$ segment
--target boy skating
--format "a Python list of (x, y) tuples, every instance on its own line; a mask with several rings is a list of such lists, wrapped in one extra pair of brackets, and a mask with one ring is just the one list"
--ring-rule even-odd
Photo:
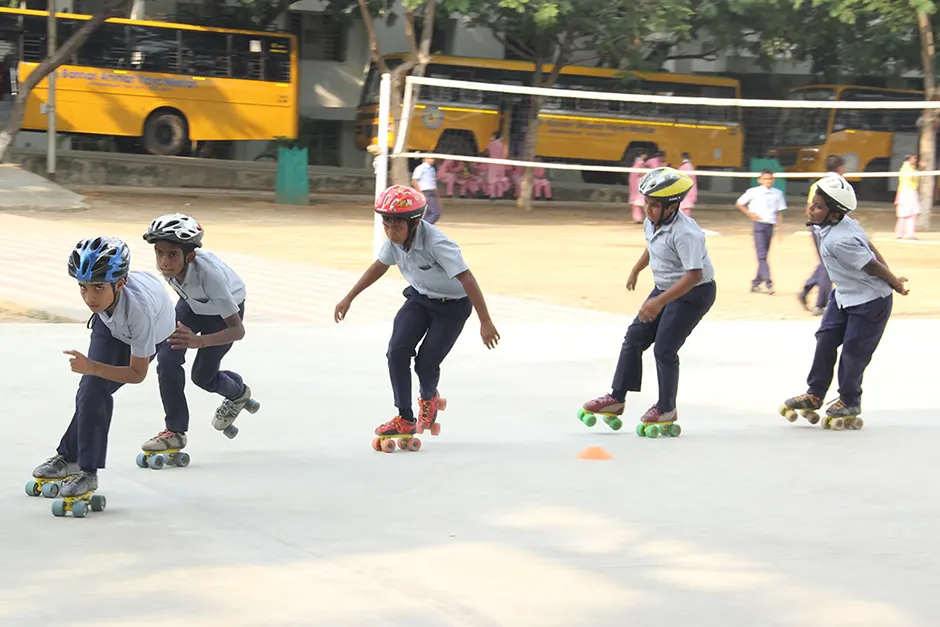
[(73, 418), (58, 447), (56, 454), (34, 470), (33, 475), (37, 480), (62, 481), (59, 495), (74, 499), (98, 489), (97, 471), (105, 467), (108, 435), (113, 411), (113, 394), (125, 384), (137, 384), (144, 381), (151, 361), (174, 330), (174, 320), (172, 303), (159, 279), (146, 272), (129, 272), (130, 254), (127, 244), (116, 238), (98, 237), (79, 241), (68, 260), (68, 275), (77, 280), (82, 298), (93, 314), (89, 321), (91, 337), (87, 356), (75, 350), (67, 351), (72, 371), (82, 375), (78, 388)]
[(620, 429), (627, 391), (641, 391), (642, 355), (653, 343), (659, 384), (659, 400), (642, 417), (636, 433), (655, 437), (662, 433), (675, 436), (681, 431), (674, 423), (678, 418), (676, 406), (679, 372), (678, 352), (692, 331), (713, 305), (716, 295), (713, 266), (708, 256), (704, 234), (694, 220), (679, 210), (683, 200), (693, 186), (690, 176), (670, 168), (661, 167), (646, 174), (639, 184), (639, 191), (646, 199), (644, 227), (647, 247), (632, 270), (626, 284), (628, 290), (634, 290), (641, 271), (650, 265), (655, 285), (626, 334), (613, 380), (611, 393), (584, 403), (578, 417), (590, 426), (594, 424), (594, 414), (602, 415), (613, 429)]
[[(820, 259), (815, 271), (805, 283), (803, 289), (798, 296), (804, 309), (810, 311), (815, 315), (822, 315), (831, 293), (832, 285), (824, 265)], [(839, 155), (829, 155), (826, 160), (827, 172), (834, 173), (840, 176), (845, 176), (845, 160)], [(817, 290), (816, 306), (811, 310), (807, 303), (808, 295), (814, 286)], [(818, 236), (814, 227), (809, 227), (813, 240), (814, 252), (819, 258), (819, 247)], [(814, 201), (818, 182), (811, 185), (807, 199), (807, 206), (811, 205)]]
[(798, 412), (814, 424), (820, 420), (816, 411), (822, 407), (823, 399), (831, 384), (839, 346), (842, 350), (839, 366), (839, 398), (827, 408), (823, 428), (861, 428), (861, 387), (863, 375), (884, 332), (892, 309), (894, 291), (907, 296), (906, 278), (895, 276), (859, 224), (847, 215), (857, 208), (856, 195), (851, 185), (840, 176), (830, 175), (818, 181), (814, 201), (807, 209), (808, 225), (817, 230), (820, 256), (836, 288), (826, 308), (816, 336), (816, 351), (807, 381), (808, 392), (786, 400), (779, 412), (793, 422)]
[[(397, 265), (409, 286), (404, 292), (406, 299), (395, 318), (387, 355), (391, 383), (398, 415), (374, 430), (379, 437), (373, 444), (374, 448), (383, 438), (408, 438), (429, 429), (435, 436), (440, 430), (436, 421), (441, 399), (438, 392), (441, 363), (453, 347), (474, 308), (480, 320), (482, 341), (490, 350), (498, 344), (499, 335), (490, 318), (483, 295), (476, 280), (464, 260), (458, 245), (434, 226), (420, 219), (428, 204), (423, 194), (406, 186), (392, 186), (384, 191), (375, 203), (375, 212), (381, 215), (387, 239), (374, 262), (350, 291), (335, 307), (334, 318), (337, 323), (344, 319), (354, 299), (385, 274), (391, 265)], [(414, 356), (414, 370), (420, 382), (419, 417), (415, 419), (411, 399), (411, 360)]]
[(180, 450), (186, 446), (190, 415), (185, 394), (185, 372), (183, 368), (187, 349), (197, 349), (190, 377), (197, 386), (224, 399), (212, 419), (212, 426), (231, 438), (237, 434), (237, 428), (231, 425), (243, 407), (254, 413), (260, 406), (251, 399), (251, 391), (238, 373), (220, 370), (221, 361), (235, 343), (244, 337), (245, 285), (238, 275), (215, 255), (201, 250), (204, 231), (193, 217), (177, 213), (160, 216), (153, 221), (142, 238), (154, 246), (157, 265), (164, 278), (180, 297), (175, 309), (176, 329), (157, 356), (159, 385), (165, 412), (165, 429), (142, 445), (142, 450), (149, 453)]

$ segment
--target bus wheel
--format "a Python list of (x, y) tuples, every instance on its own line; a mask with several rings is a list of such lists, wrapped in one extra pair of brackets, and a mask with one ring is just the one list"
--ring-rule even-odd
[(145, 150), (151, 154), (163, 156), (174, 156), (179, 154), (185, 149), (189, 142), (187, 124), (184, 118), (178, 113), (164, 110), (155, 112), (148, 118), (144, 126), (142, 141)]

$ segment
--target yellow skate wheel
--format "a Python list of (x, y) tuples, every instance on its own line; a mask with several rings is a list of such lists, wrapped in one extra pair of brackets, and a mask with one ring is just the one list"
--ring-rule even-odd
[(830, 429), (837, 430), (843, 430), (845, 427), (845, 420), (841, 417), (831, 418), (830, 425)]
[(795, 422), (797, 418), (797, 412), (783, 404), (779, 409), (779, 414), (789, 421), (791, 422)]
[(807, 410), (803, 412), (803, 416), (809, 423), (813, 425), (817, 424), (820, 420), (820, 416), (815, 411)]

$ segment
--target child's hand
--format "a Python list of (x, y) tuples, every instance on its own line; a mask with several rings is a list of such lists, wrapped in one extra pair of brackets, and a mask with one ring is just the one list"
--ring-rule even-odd
[(500, 338), (499, 334), (492, 322), (488, 320), (481, 323), (481, 335), (484, 345), (486, 345), (488, 349), (492, 349), (496, 347)]
[(647, 299), (641, 307), (638, 314), (639, 321), (646, 323), (655, 320), (660, 314), (664, 306), (663, 302), (657, 297)]
[(192, 332), (191, 330), (180, 322), (177, 322), (177, 328), (168, 339), (172, 349), (180, 350), (181, 349), (198, 349), (202, 347), (201, 337)]
[(90, 369), (90, 362), (87, 357), (80, 352), (73, 350), (62, 351), (64, 354), (71, 355), (70, 364), (72, 372), (83, 374), (91, 374)]
[(626, 289), (629, 291), (634, 291), (638, 280), (638, 274), (632, 271), (628, 277), (626, 284)]
[(343, 320), (351, 305), (351, 300), (345, 298), (336, 305), (334, 312), (334, 321), (338, 323)]
[(905, 288), (905, 283), (909, 280), (904, 277), (898, 277), (898, 283), (893, 289), (900, 294), (905, 296), (909, 294), (909, 289)]

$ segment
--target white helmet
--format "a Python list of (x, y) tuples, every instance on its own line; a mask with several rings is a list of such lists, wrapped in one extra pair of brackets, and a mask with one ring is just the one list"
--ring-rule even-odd
[(836, 211), (845, 214), (852, 212), (857, 208), (857, 200), (855, 191), (851, 184), (838, 174), (829, 174), (823, 178), (817, 183), (816, 190), (818, 193), (822, 194), (826, 201), (826, 204), (831, 211)]
[(162, 215), (151, 222), (147, 231), (143, 236), (144, 240), (151, 244), (161, 240), (174, 242), (183, 245), (190, 245), (196, 247), (201, 247), (204, 230), (194, 218), (178, 213)]

